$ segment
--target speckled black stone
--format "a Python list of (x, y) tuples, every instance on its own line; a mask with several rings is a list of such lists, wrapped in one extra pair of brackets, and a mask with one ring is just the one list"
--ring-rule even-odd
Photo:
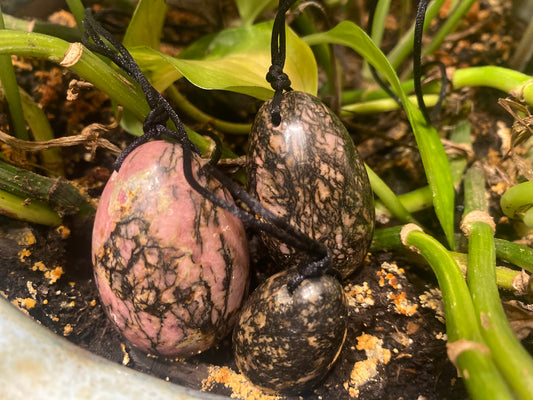
[[(259, 111), (252, 127), (247, 167), (248, 190), (269, 210), (287, 219), (291, 224), (312, 237), (325, 243), (332, 252), (334, 266), (344, 278), (354, 272), (361, 263), (369, 249), (374, 227), (373, 195), (365, 168), (346, 129), (338, 117), (317, 98), (307, 93), (291, 91), (284, 94), (281, 105), (281, 124), (276, 127), (271, 123), (270, 101), (266, 102)], [(273, 257), (283, 269), (299, 264), (302, 254), (264, 233), (261, 237)]]
[(291, 275), (295, 273), (295, 269), (290, 269), (272, 276), (254, 291), (241, 311), (233, 335), (233, 343), (236, 363), (241, 372), (252, 382), (266, 390), (291, 394), (298, 393), (311, 388), (323, 379), (335, 361), (342, 347), (346, 334), (346, 306), (344, 293), (339, 282), (331, 276), (324, 276), (304, 280), (291, 296), (286, 285)]

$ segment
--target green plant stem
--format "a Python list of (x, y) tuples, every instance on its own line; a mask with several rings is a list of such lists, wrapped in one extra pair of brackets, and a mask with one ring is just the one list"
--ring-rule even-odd
[[(399, 201), (408, 213), (412, 213), (430, 208), (433, 205), (432, 200), (432, 193), (429, 186), (426, 186), (407, 193), (401, 194), (396, 196)], [(386, 220), (392, 217), (392, 215), (387, 206), (380, 200), (375, 200), (375, 213), (377, 221)]]
[[(28, 140), (29, 138), (21, 103), (18, 85), (15, 74), (10, 55), (1, 54), (0, 57), (0, 80), (2, 84), (7, 101), (12, 124), (11, 129), (16, 137), (23, 140)], [(0, 7), (0, 29), (5, 29), (5, 27), (2, 13)]]
[[(383, 89), (379, 88), (380, 89), (366, 89), (346, 90), (341, 93), (341, 104), (346, 105), (350, 105), (351, 103), (355, 103), (374, 100), (387, 99), (391, 96)], [(422, 88), (424, 94), (439, 94), (440, 88), (441, 87), (440, 83), (436, 81), (431, 81)], [(409, 93), (414, 90), (414, 82), (412, 79), (401, 82), (401, 86), (404, 92)]]
[(53, 226), (57, 226), (61, 224), (61, 219), (58, 214), (54, 211), (45, 203), (38, 201), (28, 201), (24, 198), (19, 197), (0, 189), (0, 214), (20, 220), (26, 221), (43, 225)]
[[(413, 47), (414, 29), (414, 23), (410, 29), (406, 32), (393, 49), (387, 56), (393, 68), (397, 70), (399, 67), (405, 60), (412, 51)], [(424, 26), (424, 31), (428, 28), (431, 22), (436, 16), (439, 10), (444, 3), (445, 0), (433, 0), (428, 6)]]
[(464, 216), (474, 211), (482, 211), (486, 213), (488, 209), (488, 204), (485, 191), (485, 178), (483, 169), (479, 163), (475, 163), (465, 172), (464, 183), (465, 203)]
[[(114, 100), (134, 113), (139, 120), (143, 120), (150, 110), (140, 87), (127, 78), (124, 74), (115, 70), (104, 62), (96, 55), (83, 46), (83, 51), (77, 62), (68, 68), (109, 95)], [(69, 42), (53, 37), (36, 33), (32, 33), (3, 30), (0, 34), (0, 54), (13, 54), (43, 59), (60, 64), (69, 47)]]
[(475, 315), (472, 299), (459, 267), (444, 247), (432, 237), (418, 230), (410, 230), (409, 234), (404, 231), (405, 239), (405, 246), (413, 246), (427, 261), (436, 275), (443, 299), (448, 340), (448, 354), (451, 354), (451, 350), (458, 352), (457, 358), (453, 360), (464, 381), (470, 395), (473, 399), (513, 399), (512, 395), (487, 351)]
[[(384, 99), (390, 97), (385, 91), (384, 89), (381, 88), (377, 89), (366, 89), (344, 90), (341, 96), (341, 105), (348, 105), (356, 102)], [(409, 80), (401, 83), (402, 90), (407, 93), (411, 92), (414, 88), (414, 80)], [(434, 93), (438, 93), (439, 88), (438, 87)]]
[[(522, 270), (519, 271), (514, 269), (500, 266), (496, 266), (496, 277), (498, 288), (511, 291), (517, 296), (523, 296), (529, 293), (527, 288), (530, 278), (530, 276)], [(462, 270), (465, 279), (467, 275), (468, 265), (468, 254), (453, 252), (449, 252)]]
[[(23, 109), (26, 120), (31, 130), (34, 141), (45, 141), (54, 139), (54, 133), (47, 117), (43, 109), (38, 106), (30, 95), (21, 89), (19, 90)], [(50, 176), (65, 176), (63, 160), (60, 148), (51, 148), (46, 150), (41, 151), (42, 162), (42, 166)]]
[[(24, 115), (27, 123), (31, 129), (33, 138), (37, 141), (49, 140), (54, 138), (53, 132), (48, 119), (42, 109), (34, 101), (32, 97), (21, 88), (19, 88), (19, 94)], [(53, 148), (41, 152), (42, 160), (42, 166), (51, 176), (64, 176), (63, 161), (60, 150), (61, 149)], [(3, 89), (0, 85), (0, 101), (5, 100), (5, 94)]]
[(532, 77), (523, 73), (506, 68), (494, 66), (484, 66), (480, 67), (473, 67), (455, 70), (452, 79), (452, 83), (455, 88), (459, 88), (467, 86), (483, 86), (490, 87), (504, 91), (520, 99), (523, 98), (529, 105), (533, 105), (533, 92)]
[(510, 188), (501, 196), (500, 205), (502, 210), (507, 217), (515, 219), (522, 219), (525, 213), (533, 207), (533, 181), (521, 183)]
[(18, 18), (5, 14), (4, 17), (5, 25), (7, 29), (29, 32), (34, 32), (48, 35), (63, 39), (69, 42), (81, 41), (81, 33), (78, 29), (36, 20), (27, 20)]
[(210, 124), (222, 132), (232, 134), (237, 134), (248, 135), (251, 129), (251, 124), (241, 123), (234, 123), (221, 120), (213, 117), (205, 113), (192, 104), (186, 97), (182, 95), (174, 85), (170, 85), (166, 91), (169, 97), (180, 110), (181, 111), (188, 116), (201, 123)]
[[(385, 24), (387, 16), (390, 6), (391, 0), (379, 0), (377, 3), (374, 15), (372, 26), (372, 31), (370, 32), (370, 36), (378, 48), (380, 47), (385, 29)], [(366, 81), (371, 81), (372, 76), (368, 62), (365, 61), (362, 71), (362, 75)]]
[(500, 301), (497, 285), (495, 266), (495, 256), (492, 227), (483, 222), (470, 223), (468, 283), (472, 292), (472, 297), (481, 326), (481, 331), (495, 361), (511, 388), (523, 399), (533, 398), (533, 360), (527, 351), (521, 345), (510, 326)]
[[(375, 230), (370, 248), (370, 252), (389, 251), (397, 251), (404, 248), (401, 240), (400, 233), (403, 226), (396, 226), (392, 227)], [(523, 287), (517, 287), (516, 282), (519, 278), (524, 280), (527, 278), (522, 271), (518, 271), (510, 268), (496, 266), (496, 276), (498, 287), (507, 290), (512, 291), (517, 295), (522, 295), (526, 294)], [(465, 277), (468, 266), (468, 255), (463, 253), (458, 253), (450, 251), (450, 255), (456, 262), (460, 268)], [(494, 240), (499, 242), (499, 239)]]
[(533, 228), (533, 207), (525, 211), (523, 215), (522, 220), (526, 226), (530, 227), (528, 228)]
[[(527, 289), (531, 276), (522, 271), (518, 271), (508, 268), (504, 267), (496, 266), (496, 279), (498, 287), (510, 291), (514, 292), (518, 296), (522, 296), (528, 294)], [(520, 283), (520, 287), (517, 286), (517, 280)]]
[(0, 161), (0, 190), (1, 190), (23, 200), (28, 198), (38, 203), (48, 204), (51, 209), (61, 217), (68, 215), (76, 215), (81, 218), (86, 218), (94, 214), (94, 208), (80, 193), (75, 187), (62, 178), (51, 179)]
[(393, 251), (394, 250), (402, 249), (403, 245), (401, 241), (400, 233), (403, 226), (394, 226), (386, 228), (379, 229), (375, 229), (369, 251), (374, 252), (389, 250)]
[(379, 197), (385, 206), (391, 213), (392, 215), (403, 223), (412, 222), (416, 223), (416, 221), (403, 205), (395, 194), (379, 176), (369, 167), (365, 163), (365, 167), (373, 190), (377, 197)]
[[(387, 98), (385, 99), (375, 100), (362, 102), (343, 106), (341, 110), (341, 116), (345, 117), (354, 114), (365, 114), (385, 112), (399, 109), (400, 107), (394, 99)], [(432, 107), (437, 103), (439, 96), (432, 94), (424, 95), (424, 101), (427, 107)], [(417, 105), (416, 96), (408, 96), (409, 101), (415, 105)]]
[(82, 33), (84, 29), (82, 23), (85, 17), (85, 12), (84, 7), (81, 1), (82, 0), (66, 0), (66, 2), (68, 6), (76, 21), (78, 28)]
[[(150, 110), (145, 98), (138, 84), (134, 83), (123, 73), (114, 69), (108, 65), (97, 56), (83, 46), (83, 51), (77, 62), (68, 68), (109, 95), (112, 99), (126, 108), (140, 121), (144, 121)], [(0, 54), (14, 54), (45, 59), (52, 62), (60, 64), (69, 47), (69, 43), (57, 38), (41, 34), (0, 30)], [(206, 153), (211, 146), (211, 142), (197, 133), (189, 130), (188, 134), (192, 142), (196, 144), (202, 153)]]
[(472, 294), (472, 298), (483, 336), (499, 369), (502, 373), (511, 389), (521, 398), (533, 398), (533, 360), (518, 340), (509, 324), (502, 306), (498, 291), (496, 275), (496, 256), (494, 242), (494, 223), (487, 213), (488, 207), (485, 197), (485, 182), (482, 170), (475, 165), (465, 175), (465, 214), (463, 218), (462, 229), (468, 239), (468, 266), (467, 279)]
[(533, 249), (529, 247), (505, 240), (496, 238), (494, 239), (496, 254), (497, 258), (513, 264), (533, 274)]
[(379, 0), (375, 11), (372, 28), (370, 35), (375, 44), (379, 47), (381, 44), (385, 28), (385, 24), (387, 16), (390, 6), (391, 0)]

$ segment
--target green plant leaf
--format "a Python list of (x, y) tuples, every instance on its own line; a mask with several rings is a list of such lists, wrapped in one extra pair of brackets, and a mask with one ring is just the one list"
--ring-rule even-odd
[[(232, 91), (249, 95), (265, 100), (273, 96), (273, 91), (265, 78), (271, 63), (270, 56), (270, 41), (272, 22), (267, 22), (248, 27), (242, 27), (224, 31), (202, 39), (189, 47), (177, 59), (145, 47), (129, 49), (132, 54), (143, 70), (147, 69), (152, 76), (152, 80), (158, 89), (169, 86), (172, 82), (163, 81), (166, 77), (171, 80), (178, 76), (170, 73), (169, 66), (174, 68), (193, 84), (204, 89), (216, 89)], [(284, 70), (291, 80), (293, 89), (310, 93), (316, 96), (318, 83), (316, 62), (310, 48), (292, 30), (287, 29), (287, 56)]]
[(242, 24), (245, 26), (251, 26), (259, 14), (263, 11), (268, 7), (272, 8), (277, 5), (278, 1), (274, 0), (257, 0), (253, 1), (247, 0), (236, 0), (235, 2), (242, 20)]
[(124, 47), (139, 46), (148, 46), (155, 49), (159, 49), (160, 38), (166, 14), (168, 7), (164, 0), (141, 0), (138, 4), (126, 31), (123, 41)]
[(450, 247), (454, 249), (454, 189), (448, 161), (439, 136), (435, 129), (426, 123), (419, 109), (409, 101), (406, 94), (402, 89), (399, 79), (386, 57), (366, 33), (353, 23), (348, 21), (343, 21), (329, 31), (308, 36), (304, 40), (310, 45), (325, 43), (333, 43), (348, 46), (358, 53), (377, 69), (389, 82), (401, 100), (411, 125), (418, 145), (428, 182), (433, 194), (433, 202), (435, 211), (446, 236)]

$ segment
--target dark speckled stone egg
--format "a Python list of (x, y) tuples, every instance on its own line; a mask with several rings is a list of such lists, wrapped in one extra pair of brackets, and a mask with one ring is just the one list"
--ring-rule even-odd
[(294, 268), (279, 273), (271, 277), (254, 291), (241, 310), (233, 335), (233, 343), (236, 362), (239, 369), (252, 383), (266, 390), (294, 394), (311, 388), (323, 379), (332, 366), (339, 354), (346, 336), (346, 308), (344, 292), (339, 282), (334, 278), (327, 275), (320, 277), (305, 279), (291, 295), (286, 284), (290, 276), (296, 272)]
[[(284, 94), (281, 105), (281, 122), (278, 127), (272, 125), (270, 111), (270, 101), (266, 102), (259, 111), (253, 124), (247, 166), (249, 191), (269, 210), (285, 218), (294, 226), (319, 241), (324, 242), (332, 252), (334, 267), (344, 278), (355, 271), (367, 253), (372, 237), (374, 225), (374, 215), (373, 196), (365, 168), (345, 127), (335, 114), (317, 98), (307, 93), (292, 91)], [(298, 264), (302, 257), (294, 249), (265, 234), (262, 238), (275, 260), (285, 268)]]
[[(101, 197), (94, 223), (92, 248), (95, 279), (106, 313), (121, 333), (136, 347), (153, 354), (176, 357), (187, 357), (207, 349), (231, 331), (248, 286), (249, 263), (246, 235), (241, 221), (226, 211), (214, 206), (191, 188), (183, 175), (181, 146), (162, 141), (154, 141), (136, 148), (124, 161), (119, 171), (113, 173)], [(200, 168), (201, 160), (194, 158), (192, 168), (201, 184), (208, 187), (219, 196), (232, 200), (219, 182), (205, 175)]]

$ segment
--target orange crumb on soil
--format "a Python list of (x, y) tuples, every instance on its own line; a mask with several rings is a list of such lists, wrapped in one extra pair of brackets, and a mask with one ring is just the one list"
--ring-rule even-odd
[(373, 379), (378, 375), (378, 366), (382, 364), (389, 364), (391, 357), (391, 351), (382, 347), (383, 343), (383, 340), (377, 337), (363, 333), (357, 339), (358, 342), (356, 348), (359, 350), (364, 350), (367, 358), (366, 360), (359, 361), (354, 364), (349, 380), (345, 382), (343, 386), (350, 396), (352, 398), (357, 398), (359, 395), (359, 387)]
[(17, 244), (21, 246), (30, 246), (36, 243), (36, 239), (32, 232), (30, 231), (26, 231), (20, 235), (17, 239)]
[(357, 338), (358, 342), (356, 346), (357, 350), (370, 350), (374, 348), (377, 342), (378, 338), (374, 336), (364, 333)]
[(94, 298), (89, 304), (93, 307), (97, 304), (96, 300)]
[(494, 192), (499, 195), (503, 195), (504, 192), (509, 188), (509, 184), (504, 182), (500, 182), (496, 184), (491, 186), (490, 189)]
[(122, 364), (126, 366), (130, 361), (130, 357), (128, 352), (127, 351), (126, 347), (124, 343), (121, 343), (120, 345), (124, 356), (123, 357)]
[(364, 282), (360, 285), (350, 284), (346, 285), (344, 288), (345, 293), (350, 307), (356, 308), (360, 305), (365, 306), (372, 306), (376, 303), (372, 295), (372, 289), (370, 289), (368, 282)]
[(49, 284), (52, 284), (56, 282), (61, 277), (64, 272), (62, 267), (60, 266), (55, 266), (55, 268), (51, 270), (46, 271), (45, 273), (45, 277), (49, 280)]
[(47, 271), (47, 269), (44, 263), (40, 261), (37, 262), (36, 261), (32, 267), (32, 270), (35, 271), (39, 270), (40, 271)]
[(63, 336), (68, 336), (72, 333), (73, 329), (71, 325), (72, 324), (66, 324), (64, 327), (63, 332)]
[(71, 232), (69, 228), (65, 226), (62, 225), (56, 228), (56, 232), (60, 235), (62, 239), (67, 239), (70, 235)]
[(211, 366), (209, 369), (209, 376), (202, 381), (202, 391), (208, 391), (216, 384), (222, 384), (226, 387), (232, 390), (231, 398), (235, 398), (249, 400), (279, 400), (282, 398), (276, 395), (267, 394), (247, 380), (243, 375), (238, 373), (227, 367)]
[(66, 26), (71, 28), (75, 28), (77, 25), (76, 26), (76, 21), (71, 13), (68, 12), (64, 10), (60, 10), (60, 11), (55, 12), (48, 17), (49, 22), (60, 25)]
[(441, 291), (437, 288), (435, 288), (425, 292), (419, 296), (420, 303), (422, 307), (431, 309), (435, 311), (437, 320), (438, 320), (442, 323), (445, 323), (444, 305), (443, 306)]
[(26, 248), (25, 248), (17, 253), (21, 262), (25, 262), (26, 257), (32, 256), (31, 255), (31, 251)]
[(390, 293), (389, 298), (393, 301), (397, 312), (403, 315), (410, 316), (414, 315), (417, 311), (419, 305), (412, 302), (406, 298), (406, 292), (401, 292), (398, 294)]
[(28, 310), (34, 307), (35, 307), (36, 302), (34, 299), (30, 298), (21, 298), (17, 297), (16, 299), (12, 301), (12, 305), (13, 304), (19, 308)]

